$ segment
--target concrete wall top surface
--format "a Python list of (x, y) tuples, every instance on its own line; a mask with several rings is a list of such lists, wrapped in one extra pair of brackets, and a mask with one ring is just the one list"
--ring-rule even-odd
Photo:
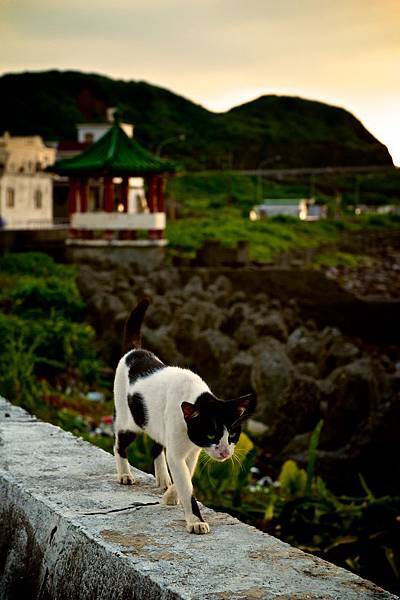
[(345, 570), (298, 550), (227, 515), (204, 508), (204, 514), (211, 527), (211, 533), (203, 536), (190, 535), (185, 530), (182, 508), (163, 505), (152, 476), (137, 470), (135, 486), (121, 486), (117, 483), (113, 456), (51, 424), (42, 422), (0, 398), (0, 598), (81, 599), (175, 599), (218, 600), (303, 599), (315, 600), (346, 599), (389, 599), (395, 596)]

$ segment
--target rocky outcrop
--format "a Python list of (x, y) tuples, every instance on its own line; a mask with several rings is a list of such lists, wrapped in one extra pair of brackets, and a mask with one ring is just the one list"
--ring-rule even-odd
[[(229, 398), (255, 391), (258, 401), (256, 419), (267, 427), (263, 443), (274, 456), (294, 456), (291, 444), (295, 443), (296, 456), (306, 456), (306, 446), (300, 451), (319, 419), (325, 419), (320, 441), (320, 464), (327, 472), (336, 470), (339, 457), (356, 478), (358, 467), (370, 453), (368, 439), (377, 441), (383, 430), (381, 425), (396, 397), (396, 364), (400, 354), (392, 349), (381, 362), (367, 346), (348, 338), (336, 326), (318, 328), (314, 321), (303, 318), (297, 302), (292, 298), (273, 299), (263, 292), (248, 294), (245, 287), (238, 290), (224, 274), (209, 280), (196, 274), (186, 279), (175, 267), (152, 271), (148, 276), (122, 267), (106, 272), (87, 266), (82, 267), (77, 283), (88, 306), (88, 316), (98, 332), (103, 354), (111, 366), (119, 360), (123, 322), (136, 300), (144, 295), (152, 296), (152, 303), (147, 313), (143, 334), (144, 346), (155, 352), (166, 363), (191, 368), (205, 379), (216, 394), (223, 398)], [(359, 459), (356, 464), (349, 456), (357, 446)], [(381, 448), (389, 447), (382, 442)]]

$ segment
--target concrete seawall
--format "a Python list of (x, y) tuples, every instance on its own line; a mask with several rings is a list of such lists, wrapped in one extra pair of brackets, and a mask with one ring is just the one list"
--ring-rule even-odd
[(54, 426), (39, 421), (0, 398), (0, 599), (88, 599), (140, 599), (254, 600), (279, 598), (283, 600), (388, 599), (394, 596), (343, 569), (304, 553), (227, 515), (204, 509), (204, 515), (211, 525), (211, 534), (203, 536), (190, 535), (185, 532), (182, 508), (162, 506), (152, 476), (136, 471), (137, 482), (133, 487), (117, 485), (113, 456)]

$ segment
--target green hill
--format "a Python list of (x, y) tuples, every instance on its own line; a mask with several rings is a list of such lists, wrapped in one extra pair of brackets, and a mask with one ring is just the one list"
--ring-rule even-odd
[(347, 165), (393, 165), (386, 147), (375, 139), (353, 115), (343, 109), (318, 102), (292, 97), (270, 95), (264, 96), (223, 113), (214, 113), (187, 99), (162, 88), (140, 81), (122, 81), (103, 76), (72, 71), (30, 72), (0, 76), (0, 132), (8, 131), (13, 135), (25, 135), (40, 134), (46, 140), (76, 140), (75, 125), (79, 122), (103, 120), (107, 106), (118, 106), (125, 121), (134, 123), (136, 139), (150, 149), (155, 150), (158, 144), (169, 137), (185, 132), (186, 142), (172, 143), (165, 147), (165, 153), (182, 163), (189, 169), (252, 169), (260, 165), (293, 167)]

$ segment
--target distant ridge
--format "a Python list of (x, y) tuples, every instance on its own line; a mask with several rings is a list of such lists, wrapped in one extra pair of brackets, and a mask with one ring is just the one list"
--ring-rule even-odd
[(75, 125), (81, 121), (103, 121), (107, 106), (118, 106), (124, 120), (135, 124), (135, 138), (153, 152), (161, 142), (182, 132), (186, 134), (186, 142), (173, 142), (164, 147), (164, 155), (177, 160), (187, 168), (195, 170), (230, 168), (235, 169), (256, 169), (261, 163), (265, 167), (315, 167), (334, 166), (393, 165), (389, 152), (353, 115), (344, 109), (296, 97), (268, 95), (236, 107), (224, 113), (214, 113), (195, 103), (163, 88), (140, 81), (122, 81), (99, 75), (82, 73), (77, 71), (51, 71), (2, 75), (0, 79), (0, 132), (7, 131), (14, 135), (40, 134), (45, 140), (76, 140)]

